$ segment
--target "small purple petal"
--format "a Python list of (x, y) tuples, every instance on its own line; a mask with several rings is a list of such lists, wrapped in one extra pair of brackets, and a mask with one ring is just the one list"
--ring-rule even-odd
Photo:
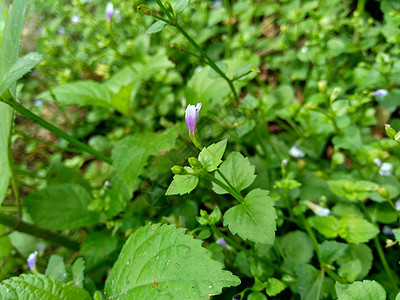
[(188, 130), (192, 133), (196, 130), (196, 126), (199, 113), (199, 111), (201, 108), (201, 103), (197, 103), (197, 105), (196, 106), (188, 104), (186, 111), (185, 109), (185, 119)]
[(217, 244), (225, 248), (230, 248), (230, 247), (225, 240), (226, 239), (220, 238), (216, 241)]
[(400, 211), (400, 200), (398, 200), (395, 202), (395, 206), (398, 211)]
[(378, 158), (376, 158), (373, 160), (375, 164), (379, 167), (382, 165), (382, 161)]
[(36, 99), (38, 100), (34, 100), (34, 106), (38, 107), (42, 107), (43, 105), (43, 100), (41, 99)]
[(380, 97), (381, 98), (385, 97), (388, 93), (389, 92), (385, 89), (380, 89), (376, 91), (372, 94), (376, 97)]
[(114, 13), (114, 8), (112, 3), (110, 2), (108, 2), (106, 6), (106, 20), (109, 21), (110, 21)]
[(32, 253), (31, 253), (28, 258), (27, 261), (28, 268), (31, 270), (35, 269), (36, 265), (36, 263), (38, 252), (36, 251)]
[(105, 181), (104, 183), (104, 187), (108, 189), (112, 188), (111, 187), (111, 185), (109, 181)]
[(383, 231), (384, 234), (389, 235), (394, 235), (394, 234), (391, 228), (387, 226), (384, 226), (382, 231)]

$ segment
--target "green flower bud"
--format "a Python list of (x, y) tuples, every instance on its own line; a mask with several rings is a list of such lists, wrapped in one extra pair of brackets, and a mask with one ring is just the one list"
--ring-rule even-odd
[(394, 140), (395, 140), (395, 137), (397, 133), (396, 132), (389, 124), (385, 124), (385, 129), (386, 133), (388, 136), (390, 138)]
[(171, 170), (175, 175), (182, 175), (186, 174), (186, 173), (185, 169), (181, 166), (176, 165), (172, 167)]
[(378, 186), (378, 191), (379, 195), (386, 199), (390, 197), (389, 191), (385, 188), (386, 187), (381, 186), (379, 188)]
[(327, 90), (327, 84), (325, 80), (320, 80), (318, 83), (318, 88), (320, 93), (322, 94), (326, 94)]
[(188, 160), (188, 161), (190, 165), (194, 170), (198, 170), (202, 168), (203, 168), (203, 166), (198, 159), (194, 157), (190, 157)]

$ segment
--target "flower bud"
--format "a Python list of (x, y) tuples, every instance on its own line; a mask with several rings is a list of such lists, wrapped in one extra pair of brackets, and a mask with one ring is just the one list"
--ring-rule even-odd
[(201, 103), (197, 103), (197, 105), (188, 105), (185, 111), (185, 119), (187, 127), (189, 131), (189, 132), (193, 133), (196, 129), (197, 120), (199, 115), (199, 110), (200, 110), (202, 105)]
[(30, 271), (35, 270), (36, 266), (37, 254), (38, 256), (38, 251), (35, 251), (29, 255), (27, 260), (27, 264)]
[(376, 91), (372, 94), (376, 97), (380, 98), (384, 98), (388, 93), (389, 92), (385, 89), (380, 89)]
[(191, 167), (195, 170), (197, 170), (203, 168), (203, 166), (198, 159), (194, 157), (190, 157), (188, 160), (189, 163)]
[(106, 20), (109, 21), (110, 21), (114, 13), (114, 8), (112, 3), (110, 2), (108, 2), (106, 6), (105, 15), (106, 13)]
[(381, 186), (379, 188), (378, 186), (378, 191), (379, 195), (386, 199), (389, 198), (390, 195), (388, 190), (385, 187)]
[(172, 167), (171, 170), (175, 175), (182, 175), (186, 174), (186, 173), (185, 169), (181, 166), (176, 165)]
[(385, 124), (385, 129), (386, 133), (388, 136), (390, 138), (394, 140), (395, 140), (396, 132), (389, 124)]
[(327, 84), (325, 80), (320, 80), (318, 83), (318, 88), (320, 93), (322, 94), (326, 94), (327, 90)]

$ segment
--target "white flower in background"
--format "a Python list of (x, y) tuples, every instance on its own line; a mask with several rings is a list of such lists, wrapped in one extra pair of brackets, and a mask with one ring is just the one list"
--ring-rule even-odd
[(400, 211), (400, 200), (398, 200), (397, 202), (396, 200), (395, 206), (398, 211)]
[(293, 145), (289, 151), (289, 155), (290, 155), (295, 158), (302, 158), (306, 156), (304, 155), (306, 155), (304, 151), (300, 150), (295, 144), (294, 147)]
[(321, 206), (316, 204), (309, 201), (305, 201), (305, 205), (313, 211), (316, 215), (321, 217), (324, 216), (329, 216), (331, 212), (330, 210)]
[(382, 165), (382, 161), (378, 158), (376, 158), (373, 160), (375, 164), (379, 167)]
[(387, 177), (392, 175), (393, 164), (384, 162), (381, 166), (379, 170), (379, 174), (382, 176), (386, 176)]
[(74, 15), (71, 17), (71, 21), (74, 23), (79, 23), (80, 21), (80, 17), (78, 15)]

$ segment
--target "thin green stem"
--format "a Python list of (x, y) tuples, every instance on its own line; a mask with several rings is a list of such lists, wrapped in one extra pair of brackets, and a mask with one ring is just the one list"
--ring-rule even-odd
[(229, 237), (225, 235), (213, 224), (211, 225), (210, 225), (212, 230), (214, 233), (215, 234), (221, 238), (223, 238), (229, 244), (235, 248), (240, 250), (246, 253), (251, 256), (252, 256), (251, 250), (247, 249), (234, 241)]
[(9, 97), (5, 99), (3, 96), (2, 101), (12, 107), (16, 111), (27, 118), (31, 120), (62, 138), (70, 143), (75, 146), (83, 150), (104, 162), (109, 163), (107, 164), (112, 164), (112, 160), (105, 155), (95, 150), (89, 146), (63, 131), (49, 123), (37, 115), (31, 112), (15, 100)]
[(10, 227), (14, 227), (20, 232), (26, 233), (30, 235), (62, 245), (73, 250), (79, 250), (80, 246), (79, 243), (68, 238), (48, 230), (44, 229), (33, 224), (29, 224), (14, 217), (1, 213), (0, 214), (0, 224)]
[(240, 194), (238, 194), (228, 186), (218, 179), (214, 177), (208, 173), (207, 172), (203, 172), (202, 175), (203, 176), (221, 187), (222, 188), (226, 190), (229, 193), (241, 204), (243, 203), (244, 199)]
[(233, 11), (232, 6), (230, 2), (230, 0), (224, 0), (224, 5), (227, 11), (228, 17), (227, 32), (227, 36), (225, 48), (225, 58), (229, 58), (230, 56), (230, 52), (232, 35)]
[(243, 197), (240, 192), (240, 191), (237, 190), (229, 181), (226, 177), (220, 170), (221, 169), (217, 169), (216, 171), (232, 190), (238, 195), (240, 195), (240, 198), (243, 199)]

